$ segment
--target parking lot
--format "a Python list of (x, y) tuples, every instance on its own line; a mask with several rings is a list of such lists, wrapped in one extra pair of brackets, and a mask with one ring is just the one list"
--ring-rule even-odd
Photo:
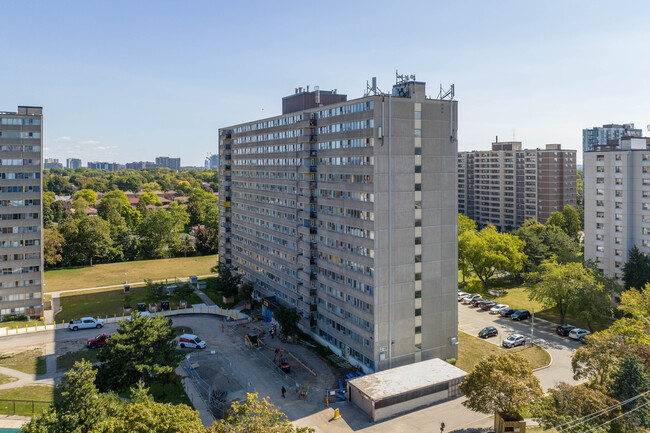
[(492, 314), (479, 308), (459, 302), (459, 330), (473, 336), (477, 336), (479, 331), (487, 326), (495, 326), (498, 331), (498, 336), (486, 339), (491, 343), (501, 345), (503, 339), (514, 333), (518, 333), (530, 338), (535, 343), (546, 350), (551, 355), (552, 361), (550, 366), (535, 372), (543, 389), (553, 387), (559, 382), (566, 382), (572, 384), (579, 383), (574, 381), (571, 366), (571, 358), (573, 354), (582, 344), (567, 337), (561, 337), (555, 333), (556, 324), (538, 319), (528, 319), (520, 321), (514, 321), (496, 314)]

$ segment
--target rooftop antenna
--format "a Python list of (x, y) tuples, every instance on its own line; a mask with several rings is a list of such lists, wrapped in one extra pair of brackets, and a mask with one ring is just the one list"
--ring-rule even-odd
[(439, 100), (443, 100), (449, 98), (450, 106), (450, 141), (454, 142), (453, 119), (453, 99), (455, 95), (455, 85), (451, 84), (450, 88), (448, 90), (444, 90), (441, 83), (438, 98)]
[(370, 84), (367, 80), (366, 87), (366, 92), (365, 90), (364, 96), (376, 95), (384, 93), (377, 87), (377, 79), (376, 77), (372, 77)]
[(405, 83), (409, 81), (414, 81), (416, 78), (414, 74), (410, 75), (406, 74), (399, 74), (398, 70), (396, 68), (396, 84), (400, 84)]

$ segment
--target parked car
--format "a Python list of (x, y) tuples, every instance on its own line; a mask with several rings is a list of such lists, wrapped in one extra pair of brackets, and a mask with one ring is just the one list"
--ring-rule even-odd
[(470, 303), (472, 306), (476, 306), (481, 302), (485, 301), (482, 297), (478, 296), (480, 297), (473, 298)]
[(511, 319), (517, 321), (528, 319), (531, 317), (531, 313), (527, 310), (516, 310), (510, 317)]
[(584, 335), (580, 337), (578, 341), (579, 341), (584, 344), (588, 343), (587, 342), (587, 337), (589, 334), (585, 335)]
[(509, 317), (517, 310), (515, 310), (511, 308), (507, 308), (502, 310), (498, 313), (503, 317)]
[(568, 336), (571, 330), (575, 329), (576, 327), (572, 325), (566, 324), (562, 324), (557, 326), (555, 330), (558, 335), (563, 336)]
[(206, 347), (206, 343), (197, 336), (193, 334), (182, 334), (179, 338), (179, 344), (181, 348), (194, 348), (203, 349)]
[(580, 338), (591, 334), (589, 331), (579, 328), (573, 328), (569, 333), (569, 338), (576, 340), (580, 340)]
[(497, 328), (489, 326), (491, 327), (486, 327), (479, 331), (478, 336), (481, 338), (487, 338), (495, 336), (499, 335), (498, 334)]
[(495, 304), (490, 310), (490, 314), (499, 314), (501, 311), (509, 308), (509, 306), (505, 304)]
[(90, 317), (83, 317), (83, 318), (70, 321), (68, 327), (71, 331), (76, 331), (80, 329), (87, 329), (94, 328), (99, 329), (103, 327), (103, 319), (97, 319)]
[(481, 295), (477, 294), (471, 294), (464, 297), (462, 302), (465, 304), (469, 304), (473, 301), (472, 300), (477, 298), (482, 299)]
[(525, 344), (526, 342), (526, 337), (520, 334), (512, 334), (502, 342), (502, 346), (506, 348), (510, 348), (520, 346)]
[(92, 349), (105, 346), (110, 340), (110, 336), (104, 333), (101, 334), (93, 338), (88, 339), (87, 343), (87, 347), (91, 349)]
[(458, 300), (459, 302), (463, 300), (464, 297), (468, 295), (468, 293), (460, 291), (458, 291)]
[(486, 301), (488, 302), (483, 302), (480, 306), (481, 309), (486, 311), (490, 311), (492, 307), (493, 307), (497, 304), (495, 302), (491, 301)]

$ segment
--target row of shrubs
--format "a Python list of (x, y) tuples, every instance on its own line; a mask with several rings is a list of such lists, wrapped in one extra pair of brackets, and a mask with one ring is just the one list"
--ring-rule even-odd
[(29, 319), (23, 314), (19, 314), (17, 315), (9, 315), (3, 316), (1, 320), (2, 322), (19, 321), (26, 321)]

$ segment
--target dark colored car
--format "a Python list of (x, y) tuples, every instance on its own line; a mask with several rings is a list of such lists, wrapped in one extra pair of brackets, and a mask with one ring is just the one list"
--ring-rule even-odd
[(88, 339), (87, 346), (91, 349), (92, 349), (105, 346), (110, 340), (110, 336), (104, 333), (101, 334), (93, 338)]
[(471, 301), (471, 305), (476, 306), (481, 302), (486, 301), (482, 298), (476, 298)]
[(516, 310), (511, 308), (507, 308), (507, 309), (502, 310), (499, 314), (503, 317), (510, 317)]
[(519, 321), (527, 319), (528, 319), (532, 316), (528, 310), (516, 310), (510, 317), (512, 320)]
[(487, 338), (495, 336), (499, 335), (498, 334), (498, 330), (494, 327), (486, 327), (479, 331), (478, 336), (481, 338)]
[(495, 302), (491, 301), (488, 301), (481, 304), (480, 307), (483, 310), (488, 311), (497, 304)]
[(562, 324), (558, 326), (557, 326), (555, 331), (558, 335), (563, 336), (568, 336), (571, 330), (575, 328), (575, 326), (566, 324)]

